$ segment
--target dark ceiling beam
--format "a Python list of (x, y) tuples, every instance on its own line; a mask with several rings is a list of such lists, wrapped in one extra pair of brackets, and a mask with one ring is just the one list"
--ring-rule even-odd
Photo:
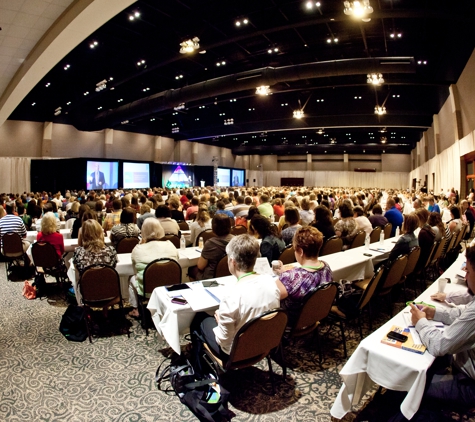
[(385, 74), (398, 73), (416, 73), (416, 68), (413, 57), (385, 57), (381, 58), (350, 59), (310, 63), (276, 68), (268, 67), (225, 76), (176, 89), (167, 90), (97, 114), (93, 116), (87, 114), (82, 110), (76, 110), (73, 115), (74, 126), (79, 130), (92, 131), (119, 126), (123, 121), (130, 121), (171, 109), (185, 103), (256, 88), (257, 86), (264, 85), (272, 86), (278, 83), (308, 79), (324, 78), (334, 76), (354, 75), (380, 72)]
[(180, 131), (176, 136), (178, 140), (198, 141), (209, 138), (223, 136), (230, 136), (249, 135), (264, 132), (274, 132), (315, 131), (320, 128), (333, 129), (348, 129), (365, 127), (365, 129), (386, 127), (410, 129), (424, 131), (431, 127), (433, 115), (391, 115), (379, 116), (372, 114), (370, 115), (321, 116), (310, 116), (303, 119), (282, 119), (271, 121), (263, 121), (243, 123), (231, 125), (210, 127), (200, 129)]

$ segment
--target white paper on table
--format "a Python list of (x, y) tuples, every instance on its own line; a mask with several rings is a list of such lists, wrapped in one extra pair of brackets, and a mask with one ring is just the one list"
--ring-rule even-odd
[(413, 344), (416, 345), (421, 345), (422, 343), (422, 342), (417, 331), (414, 327), (409, 327), (409, 330), (413, 340)]
[[(412, 329), (414, 326), (412, 322), (410, 312), (403, 312), (403, 316), (406, 327)], [(442, 322), (433, 320), (427, 320), (429, 326), (442, 330), (446, 327), (445, 326)]]
[(205, 288), (201, 289), (197, 288), (195, 289), (187, 289), (183, 291), (182, 295), (187, 301), (191, 308), (196, 312), (207, 309), (219, 306), (219, 302), (208, 293)]
[(189, 259), (196, 259), (200, 257), (201, 255), (201, 250), (198, 249), (194, 247), (190, 247), (190, 248), (181, 249), (179, 250), (179, 254), (184, 256), (188, 258)]
[(269, 274), (273, 275), (272, 269), (270, 265), (269, 264), (268, 259), (264, 257), (261, 257), (257, 258), (256, 263), (253, 270), (259, 274)]

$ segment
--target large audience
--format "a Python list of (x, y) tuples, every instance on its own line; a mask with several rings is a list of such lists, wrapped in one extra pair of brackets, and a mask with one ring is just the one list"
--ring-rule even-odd
[[(160, 241), (166, 236), (180, 234), (183, 227), (191, 229), (188, 244), (202, 247), (197, 265), (188, 269), (189, 280), (204, 280), (214, 277), (219, 262), (226, 254), (230, 273), (239, 280), (231, 295), (224, 298), (214, 316), (199, 312), (191, 324), (193, 347), (200, 348), (194, 333), (204, 336), (213, 351), (223, 359), (229, 357), (234, 335), (246, 322), (260, 313), (280, 306), (287, 310), (290, 326), (295, 323), (306, 295), (318, 286), (333, 281), (332, 269), (320, 257), (321, 248), (329, 239), (340, 238), (343, 250), (351, 248), (356, 237), (361, 233), (369, 240), (374, 229), (391, 225), (391, 236), (401, 234), (389, 257), (389, 263), (402, 254), (407, 254), (415, 247), (420, 247), (420, 262), (426, 262), (431, 255), (434, 242), (451, 237), (467, 227), (466, 239), (470, 238), (475, 224), (474, 189), (462, 201), (455, 188), (436, 194), (418, 190), (295, 187), (201, 188), (91, 191), (44, 192), (0, 195), (0, 237), (9, 232), (17, 232), (23, 240), (23, 250), (27, 250), (29, 244), (25, 239), (28, 231), (37, 230), (37, 240), (52, 243), (60, 258), (64, 252), (63, 236), (59, 232), (61, 221), (66, 221), (71, 229), (71, 237), (79, 240), (72, 260), (80, 275), (89, 265), (102, 264), (115, 266), (117, 262), (116, 247), (123, 238), (136, 237), (141, 240), (133, 249), (131, 258), (136, 274), (129, 282), (130, 317), (138, 317), (138, 296), (143, 296), (143, 273), (148, 264), (157, 258), (178, 259), (177, 247), (168, 240)], [(258, 255), (266, 259), (272, 268), (287, 247), (293, 247), (296, 262), (300, 265), (289, 268), (276, 268), (277, 279), (255, 273), (254, 268)], [(457, 256), (446, 256), (442, 266), (448, 267)], [(245, 234), (232, 235), (233, 226), (241, 226)], [(213, 233), (202, 246), (204, 231)], [(111, 239), (110, 247), (104, 241), (105, 235)]]

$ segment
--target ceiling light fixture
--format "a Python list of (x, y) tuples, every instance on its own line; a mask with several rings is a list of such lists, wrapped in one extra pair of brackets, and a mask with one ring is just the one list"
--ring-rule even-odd
[(304, 117), (304, 111), (302, 109), (298, 109), (298, 110), (293, 111), (293, 117), (297, 119), (300, 119)]
[(374, 110), (375, 114), (382, 115), (386, 114), (386, 107), (384, 106), (380, 106), (376, 105)]
[(59, 107), (55, 109), (54, 115), (56, 116), (60, 115), (62, 111), (62, 107)]
[(228, 119), (225, 119), (224, 121), (224, 125), (233, 125), (234, 123), (234, 119), (232, 118)]
[(90, 48), (93, 49), (98, 46), (98, 42), (96, 41), (92, 41), (89, 45)]
[(176, 111), (181, 110), (185, 108), (185, 103), (180, 103), (178, 106), (174, 107), (175, 112)]
[(382, 74), (381, 73), (375, 74), (377, 73), (372, 73), (367, 75), (367, 83), (375, 85), (379, 85), (384, 83), (384, 79)]
[(320, 135), (324, 134), (325, 132), (324, 133), (324, 128), (319, 128), (316, 133)]
[(106, 86), (107, 80), (104, 79), (96, 84), (95, 92), (100, 92), (102, 90), (106, 89)]
[(129, 15), (129, 20), (132, 21), (140, 17), (140, 12), (136, 11), (134, 13)]
[(307, 1), (305, 4), (306, 9), (311, 10), (315, 7), (318, 8), (322, 5), (321, 4), (320, 2)]
[(238, 28), (239, 27), (242, 25), (247, 25), (249, 22), (250, 21), (246, 18), (241, 19), (243, 20), (236, 20), (235, 24)]
[(141, 60), (137, 62), (137, 66), (141, 66), (145, 64), (146, 63), (145, 60), (141, 59), (143, 60)]
[(380, 139), (382, 144), (385, 144), (387, 141), (387, 137), (381, 137)]
[(269, 95), (270, 91), (269, 86), (258, 86), (256, 89), (256, 95), (266, 96)]
[(179, 52), (182, 54), (192, 53), (193, 51), (198, 49), (200, 48), (200, 44), (199, 43), (200, 39), (197, 37), (192, 38), (192, 39), (184, 41), (180, 44), (181, 47)]
[(70, 64), (66, 64), (64, 67), (64, 70), (68, 70), (70, 68)]
[(344, 1), (344, 14), (360, 19), (364, 22), (368, 22), (372, 19), (367, 16), (372, 13), (373, 13), (373, 9), (370, 4), (369, 0), (363, 0), (359, 1)]

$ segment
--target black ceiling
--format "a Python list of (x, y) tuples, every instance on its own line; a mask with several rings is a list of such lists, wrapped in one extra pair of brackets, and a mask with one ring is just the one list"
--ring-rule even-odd
[[(475, 1), (370, 0), (374, 10), (368, 23), (345, 15), (343, 1), (321, 1), (320, 7), (306, 8), (307, 1), (265, 0), (213, 1), (199, 0), (139, 0), (95, 32), (57, 64), (12, 113), (11, 119), (73, 123), (79, 130), (96, 130), (110, 128), (189, 140), (231, 148), (236, 154), (371, 153), (409, 153), (427, 128), (447, 97), (449, 85), (456, 82), (475, 46), (475, 33), (472, 29)], [(194, 37), (200, 38), (200, 49), (191, 54), (179, 54), (180, 43)], [(368, 71), (382, 73), (385, 81), (382, 86), (375, 88), (366, 82)], [(254, 89), (259, 85), (270, 85), (271, 96), (257, 96)], [(387, 115), (378, 116), (374, 113), (375, 104), (387, 107)], [(301, 120), (293, 118), (293, 111), (303, 107), (305, 115)], [(106, 79), (107, 88), (96, 93), (96, 83)], [(238, 27), (235, 22), (245, 17), (249, 22)], [(53, 115), (59, 106), (62, 114)], [(141, 16), (129, 19), (137, 11)], [(182, 102), (185, 108), (175, 110)]]

